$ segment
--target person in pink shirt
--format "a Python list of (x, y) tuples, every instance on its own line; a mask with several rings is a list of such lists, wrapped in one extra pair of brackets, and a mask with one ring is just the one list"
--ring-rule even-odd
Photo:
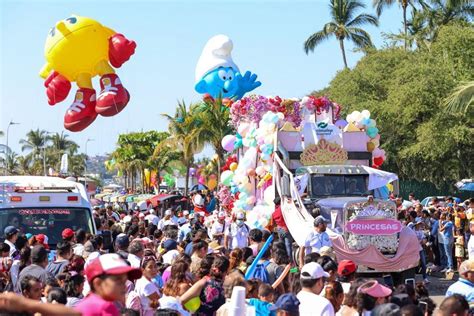
[(86, 276), (91, 288), (90, 294), (81, 302), (77, 305), (75, 309), (81, 312), (83, 316), (120, 316), (120, 313), (114, 302), (118, 301), (124, 303), (125, 301), (125, 296), (127, 292), (126, 285), (127, 280), (134, 280), (140, 278), (142, 274), (141, 270), (128, 265), (126, 261), (116, 254), (104, 254), (93, 260), (87, 267), (85, 271)]

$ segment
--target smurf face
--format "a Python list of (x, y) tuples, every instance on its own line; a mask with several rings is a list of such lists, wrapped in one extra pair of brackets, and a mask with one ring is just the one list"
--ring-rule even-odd
[(220, 97), (225, 98), (231, 98), (235, 96), (239, 88), (239, 84), (236, 79), (237, 71), (236, 73), (232, 67), (219, 67), (206, 74), (196, 85), (196, 91), (201, 94), (208, 93), (213, 97), (216, 98)]

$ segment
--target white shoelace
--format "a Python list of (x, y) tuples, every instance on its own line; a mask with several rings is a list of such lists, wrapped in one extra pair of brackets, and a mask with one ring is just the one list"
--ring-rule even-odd
[(85, 109), (86, 105), (80, 102), (75, 102), (69, 107), (68, 111), (71, 111), (79, 113), (84, 109)]
[(115, 92), (118, 91), (118, 88), (111, 86), (106, 86), (101, 92), (100, 94), (100, 98), (104, 97), (110, 94), (114, 95), (118, 94)]

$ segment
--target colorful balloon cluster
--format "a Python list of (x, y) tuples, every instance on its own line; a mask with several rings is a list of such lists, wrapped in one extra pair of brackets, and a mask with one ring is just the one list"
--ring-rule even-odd
[(355, 111), (347, 115), (346, 119), (349, 125), (345, 127), (347, 131), (352, 131), (357, 130), (364, 131), (370, 139), (367, 143), (367, 151), (372, 153), (373, 167), (378, 169), (382, 165), (386, 158), (385, 151), (379, 148), (380, 142), (380, 137), (379, 130), (376, 126), (376, 121), (370, 118), (371, 114), (368, 110), (364, 110), (361, 112)]

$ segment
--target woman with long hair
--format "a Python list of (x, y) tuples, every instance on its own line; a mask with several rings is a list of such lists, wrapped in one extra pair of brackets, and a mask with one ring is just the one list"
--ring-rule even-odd
[(344, 293), (343, 288), (340, 282), (336, 281), (331, 281), (326, 284), (326, 285), (324, 289), (323, 296), (330, 301), (333, 306), (335, 312), (337, 313), (341, 308), (344, 298)]
[(154, 277), (158, 274), (157, 261), (156, 257), (153, 255), (148, 255), (143, 257), (141, 263), (142, 277), (136, 281), (134, 292), (139, 296), (141, 305), (141, 309), (143, 312), (142, 316), (153, 316), (155, 310), (159, 305), (158, 301), (161, 296), (160, 292), (158, 288), (153, 281)]
[(84, 287), (85, 279), (81, 274), (78, 274), (74, 271), (67, 273), (65, 273), (65, 277), (63, 283), (63, 289), (65, 290), (67, 297), (67, 302), (65, 306), (74, 307), (83, 300), (82, 292)]
[(239, 248), (235, 248), (237, 249), (232, 250), (229, 255), (229, 273), (233, 272), (233, 271), (238, 269), (239, 271), (244, 272), (240, 270), (242, 268), (243, 256), (243, 250)]
[(163, 289), (163, 295), (167, 296), (178, 297), (184, 294), (192, 285), (191, 281), (187, 273), (189, 269), (189, 263), (185, 260), (178, 260), (171, 266), (171, 276), (167, 281)]

